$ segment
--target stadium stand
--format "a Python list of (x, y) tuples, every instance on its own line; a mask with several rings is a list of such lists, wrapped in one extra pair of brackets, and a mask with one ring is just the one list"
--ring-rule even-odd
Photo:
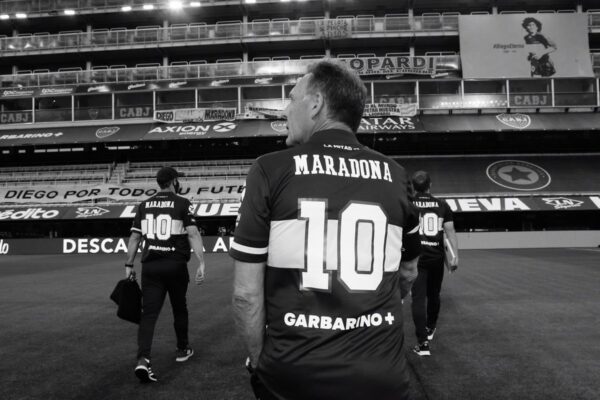
[[(283, 147), (284, 123), (260, 109), (282, 109), (295, 80), (313, 60), (328, 56), (363, 66), (385, 63), (431, 62), (434, 69), (420, 73), (363, 73), (371, 107), (386, 107), (397, 113), (400, 106), (415, 106), (417, 112), (409, 118), (384, 112), (365, 116), (358, 137), (381, 152), (402, 157), (400, 162), (416, 168), (424, 156), (434, 157), (430, 169), (443, 172), (445, 163), (455, 165), (456, 156), (468, 154), (474, 166), (473, 157), (490, 161), (500, 153), (523, 159), (536, 153), (554, 169), (561, 152), (586, 153), (599, 146), (593, 133), (600, 104), (600, 10), (575, 0), (500, 2), (423, 0), (418, 2), (383, 0), (351, 2), (289, 1), (261, 0), (231, 4), (230, 0), (205, 0), (200, 8), (183, 1), (183, 10), (174, 10), (163, 0), (43, 0), (0, 2), (0, 39), (0, 149), (3, 162), (0, 174), (2, 188), (69, 184), (152, 185), (155, 169), (167, 163), (181, 169), (192, 182), (242, 182), (254, 157)], [(465, 79), (465, 51), (460, 45), (459, 21), (462, 16), (522, 15), (529, 12), (541, 16), (580, 15), (586, 20), (592, 68), (596, 75), (581, 78)], [(187, 114), (175, 115), (176, 109), (217, 109), (233, 108), (237, 117), (205, 122)], [(542, 195), (586, 195), (594, 174), (577, 163), (586, 178), (573, 187), (529, 193), (539, 200)], [(461, 193), (445, 190), (448, 195), (484, 195), (488, 187), (474, 184), (486, 179), (485, 175), (471, 180), (463, 176)], [(483, 224), (475, 214), (458, 213), (459, 229), (468, 229), (470, 224)], [(174, 121), (155, 122), (155, 110)], [(68, 6), (75, 13), (71, 17), (56, 14)], [(567, 167), (558, 167), (551, 175), (562, 174)], [(143, 10), (143, 4), (153, 5), (153, 11)], [(585, 225), (585, 218), (578, 216), (578, 225)], [(582, 159), (596, 161), (594, 154)], [(512, 114), (524, 115), (512, 121)], [(27, 14), (17, 20), (16, 13)]]

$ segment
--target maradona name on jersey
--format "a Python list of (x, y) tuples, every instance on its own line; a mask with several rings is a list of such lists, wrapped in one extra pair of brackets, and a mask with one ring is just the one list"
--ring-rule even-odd
[(367, 314), (354, 318), (346, 318), (314, 315), (296, 314), (289, 312), (284, 315), (284, 323), (288, 326), (328, 330), (349, 330), (368, 327), (377, 327), (383, 324), (392, 325), (395, 319), (394, 315), (390, 312), (384, 317), (379, 313)]
[(146, 203), (146, 208), (174, 208), (174, 201), (149, 201), (147, 202)]
[(295, 169), (295, 175), (327, 175), (352, 178), (358, 178), (374, 180), (384, 180), (392, 182), (392, 179), (389, 166), (386, 161), (359, 159), (340, 157), (335, 157), (327, 155), (313, 154), (294, 155)]

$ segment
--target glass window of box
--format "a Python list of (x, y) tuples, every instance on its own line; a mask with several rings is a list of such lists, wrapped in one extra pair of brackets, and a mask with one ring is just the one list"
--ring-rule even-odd
[(198, 108), (227, 108), (238, 107), (238, 91), (237, 87), (228, 87), (224, 88), (198, 89)]
[(597, 98), (595, 79), (555, 79), (554, 82), (555, 102), (555, 106), (596, 106)]
[(112, 94), (99, 94), (97, 95), (83, 95), (75, 96), (75, 120), (95, 120), (112, 119)]
[(461, 81), (419, 81), (419, 95), (420, 103), (419, 107), (422, 109), (448, 109), (461, 108), (463, 107), (461, 94)]
[(535, 108), (544, 107), (552, 107), (551, 80), (547, 79), (538, 79), (536, 80), (509, 80), (509, 107), (516, 107)]
[(72, 117), (71, 96), (58, 96), (56, 97), (40, 97), (35, 99), (35, 121), (38, 122), (67, 121), (71, 121)]
[(179, 90), (177, 91), (161, 91), (156, 93), (156, 110), (165, 110), (187, 108), (195, 108), (195, 90)]
[(0, 124), (25, 123), (30, 123), (33, 121), (32, 102), (30, 98), (22, 98), (20, 99), (10, 99), (0, 100)]
[(134, 93), (119, 93), (115, 94), (115, 119), (140, 118), (153, 118), (153, 96), (152, 92), (136, 92)]
[(284, 106), (282, 99), (282, 88), (280, 84), (275, 86), (264, 86), (242, 87), (241, 93), (242, 103), (242, 109), (244, 110), (248, 106), (273, 109), (282, 110)]
[(501, 80), (499, 81), (464, 81), (464, 94), (463, 107), (468, 108), (506, 108), (508, 105), (508, 101), (506, 93), (506, 80)]
[[(377, 103), (387, 103), (404, 104), (415, 103), (417, 102), (416, 89), (416, 82), (390, 82), (387, 81), (383, 82), (373, 82), (374, 102)], [(366, 85), (369, 90), (371, 86), (368, 82)]]

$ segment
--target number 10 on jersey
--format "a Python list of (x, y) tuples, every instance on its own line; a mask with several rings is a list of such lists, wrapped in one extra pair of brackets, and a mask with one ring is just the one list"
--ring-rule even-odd
[[(337, 248), (339, 269), (338, 274), (340, 282), (350, 291), (373, 291), (377, 289), (383, 278), (387, 228), (387, 216), (380, 206), (376, 204), (368, 204), (350, 201), (339, 214), (337, 233)], [(327, 246), (336, 245), (336, 243), (327, 243), (327, 200), (311, 200), (299, 199), (299, 219), (306, 221), (305, 247), (305, 270), (302, 274), (302, 285), (304, 289), (315, 290), (330, 290), (331, 271), (338, 269), (338, 265), (327, 265)]]

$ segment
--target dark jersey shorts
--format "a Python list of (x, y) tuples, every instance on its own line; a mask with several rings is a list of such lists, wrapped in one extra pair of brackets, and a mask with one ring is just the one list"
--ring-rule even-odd
[(403, 255), (407, 261), (418, 255), (419, 242), (408, 237), (418, 238), (418, 215), (408, 200), (406, 189), (407, 177), (404, 169), (390, 159), (362, 145), (348, 132), (332, 131), (315, 133), (307, 144), (259, 157), (247, 176), (247, 187), (230, 253), (233, 258), (247, 262), (266, 262), (265, 294), (267, 326), (266, 337), (256, 373), (270, 391), (283, 399), (403, 399), (407, 396), (408, 380), (403, 352), (403, 323), (398, 271)]

